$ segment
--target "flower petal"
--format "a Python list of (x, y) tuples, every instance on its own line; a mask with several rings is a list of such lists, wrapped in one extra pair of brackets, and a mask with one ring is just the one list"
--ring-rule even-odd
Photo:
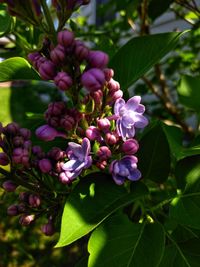
[(141, 101), (141, 97), (139, 96), (135, 96), (131, 98), (127, 101), (127, 102), (125, 106), (126, 108), (126, 109), (130, 110), (135, 111), (136, 109), (139, 105)]
[(135, 118), (136, 120), (134, 126), (137, 128), (143, 128), (147, 126), (148, 122), (147, 118), (140, 114), (135, 114)]
[(137, 169), (133, 169), (130, 173), (130, 174), (127, 178), (132, 181), (136, 181), (140, 179), (141, 177), (141, 172)]
[(116, 100), (114, 107), (114, 111), (115, 115), (119, 115), (120, 110), (125, 104), (125, 100), (122, 98), (120, 98)]
[(85, 157), (88, 156), (89, 152), (90, 154), (91, 147), (90, 142), (88, 138), (84, 138), (82, 141), (82, 152)]

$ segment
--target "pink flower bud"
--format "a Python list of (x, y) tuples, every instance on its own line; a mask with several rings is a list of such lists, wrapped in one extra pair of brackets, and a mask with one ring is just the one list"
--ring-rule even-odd
[(69, 46), (73, 43), (74, 39), (74, 35), (73, 32), (66, 30), (62, 30), (64, 31), (60, 31), (57, 36), (57, 40), (59, 44), (65, 46)]
[(107, 164), (107, 163), (104, 159), (103, 161), (97, 162), (96, 165), (99, 169), (104, 170), (106, 168)]
[(106, 67), (103, 71), (105, 76), (106, 81), (109, 82), (114, 75), (114, 73), (113, 69), (107, 68)]
[(115, 93), (114, 92), (119, 90), (120, 88), (120, 84), (118, 82), (111, 78), (107, 85), (107, 86), (111, 93)]
[(26, 140), (27, 140), (31, 138), (31, 131), (25, 128), (21, 128), (19, 131), (22, 137)]
[(102, 70), (96, 68), (92, 68), (84, 73), (83, 74), (81, 77), (81, 82), (84, 87), (90, 92), (94, 92), (98, 90), (101, 90), (105, 84), (105, 76)]
[(0, 164), (1, 166), (5, 166), (9, 164), (9, 159), (7, 155), (3, 152), (1, 153), (0, 154)]
[(115, 134), (111, 133), (106, 133), (105, 140), (107, 144), (112, 145), (116, 144), (118, 140), (118, 139)]
[(48, 159), (43, 159), (39, 161), (39, 166), (40, 170), (44, 173), (49, 173), (52, 169), (52, 165), (50, 160)]
[(71, 180), (66, 176), (65, 172), (61, 172), (59, 175), (59, 181), (64, 184), (71, 184)]
[(56, 66), (49, 60), (47, 61), (46, 61), (40, 65), (39, 70), (40, 76), (41, 74), (42, 79), (47, 80), (53, 80), (56, 74)]
[(42, 58), (41, 54), (38, 52), (33, 52), (35, 53), (30, 53), (28, 56), (28, 60), (32, 63), (35, 68), (37, 69), (37, 63), (40, 58)]
[(103, 94), (102, 90), (98, 90), (96, 91), (91, 93), (90, 95), (94, 100), (96, 107), (98, 107), (102, 104)]
[(101, 119), (97, 120), (97, 124), (98, 128), (104, 132), (107, 132), (109, 130), (110, 126), (110, 121), (106, 118)]
[(53, 147), (48, 153), (48, 157), (49, 157), (57, 161), (63, 158), (64, 156), (64, 150), (63, 152), (60, 148), (56, 147)]
[(19, 214), (18, 207), (17, 205), (13, 204), (14, 205), (9, 206), (7, 210), (7, 214), (11, 216), (15, 216)]
[(50, 55), (52, 62), (57, 65), (61, 65), (65, 60), (66, 59), (66, 55), (64, 46), (60, 45), (57, 45), (52, 51), (51, 49)]
[(45, 224), (41, 227), (41, 231), (47, 236), (51, 236), (55, 233), (55, 229), (53, 224), (51, 220), (48, 220), (50, 221), (46, 224)]
[(32, 144), (33, 143), (29, 140), (28, 140), (24, 142), (23, 147), (29, 150), (31, 148)]
[(28, 150), (24, 148), (25, 149), (21, 148), (15, 148), (13, 151), (12, 159), (14, 163), (19, 164), (27, 165), (29, 161), (29, 152)]
[(65, 116), (61, 118), (60, 122), (60, 126), (62, 127), (67, 131), (71, 131), (75, 125), (75, 120), (73, 119), (74, 118), (68, 115), (65, 115)]
[(35, 217), (34, 215), (27, 215), (23, 214), (25, 215), (20, 216), (19, 221), (20, 224), (24, 226), (28, 226), (29, 225), (34, 221)]
[(51, 141), (55, 139), (56, 137), (60, 136), (64, 137), (64, 135), (60, 133), (55, 129), (51, 127), (48, 125), (43, 125), (39, 127), (36, 131), (36, 136), (40, 139), (44, 141)]
[(102, 160), (105, 160), (111, 157), (112, 154), (110, 150), (107, 146), (101, 146), (97, 152), (97, 156)]
[(134, 154), (138, 151), (139, 145), (137, 141), (138, 140), (133, 139), (129, 139), (125, 141), (122, 146), (122, 150), (125, 154), (129, 155)]
[(21, 136), (15, 136), (13, 139), (13, 145), (16, 147), (22, 146), (24, 143), (24, 138)]
[(3, 189), (8, 192), (14, 192), (18, 186), (19, 185), (16, 185), (13, 181), (9, 180), (5, 181), (2, 185)]
[(13, 123), (9, 123), (5, 128), (4, 126), (3, 132), (4, 134), (8, 134), (13, 136), (17, 134), (18, 134), (20, 128), (18, 124), (14, 122), (11, 122)]
[(20, 192), (19, 196), (19, 200), (24, 202), (28, 202), (29, 196), (30, 194), (27, 192)]
[(96, 68), (103, 68), (108, 64), (109, 58), (107, 54), (101, 51), (90, 51), (88, 57), (88, 61), (91, 67)]
[(72, 78), (65, 72), (60, 72), (55, 76), (54, 81), (55, 83), (58, 88), (64, 91), (66, 91), (72, 86), (73, 82)]
[(20, 213), (24, 213), (26, 210), (26, 205), (24, 203), (20, 203), (19, 205), (18, 203), (18, 212)]
[(116, 90), (118, 91), (113, 91), (109, 92), (107, 100), (109, 105), (111, 105), (116, 102), (117, 99), (122, 98), (123, 94), (122, 90)]
[(30, 194), (29, 197), (28, 201), (30, 206), (34, 208), (35, 208), (39, 207), (41, 203), (41, 199), (40, 196), (32, 194)]
[(47, 111), (50, 116), (57, 116), (62, 114), (64, 109), (65, 109), (65, 103), (60, 101), (61, 102), (53, 102), (48, 105), (48, 109)]
[(93, 141), (95, 140), (100, 141), (102, 137), (101, 136), (100, 132), (97, 127), (93, 126), (90, 126), (86, 131), (86, 137), (91, 140)]
[(84, 43), (78, 40), (79, 41), (75, 41), (75, 52), (74, 50), (75, 55), (79, 61), (83, 61), (83, 60), (87, 59), (87, 58), (89, 54), (89, 50), (84, 44)]

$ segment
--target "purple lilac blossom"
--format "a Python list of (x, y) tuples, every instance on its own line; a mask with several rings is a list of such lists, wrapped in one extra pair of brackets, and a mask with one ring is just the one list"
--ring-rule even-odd
[(73, 142), (69, 142), (68, 145), (67, 153), (69, 160), (69, 161), (65, 163), (62, 167), (62, 168), (65, 172), (66, 177), (69, 178), (70, 181), (77, 177), (82, 171), (82, 170), (90, 167), (92, 163), (92, 157), (90, 156), (89, 155), (91, 149), (90, 142), (88, 138), (84, 138), (81, 145)]
[(148, 120), (142, 115), (145, 111), (145, 107), (141, 104), (140, 105), (141, 97), (139, 96), (134, 96), (127, 101), (127, 104), (123, 98), (118, 99), (115, 103), (114, 108), (114, 112), (117, 119), (116, 120), (116, 127), (118, 135), (121, 136), (124, 141), (128, 138), (130, 138), (134, 137), (135, 133), (135, 128), (143, 128), (148, 124)]
[(112, 161), (111, 166), (110, 164), (109, 170), (116, 184), (121, 185), (125, 182), (126, 179), (128, 179), (132, 181), (136, 181), (141, 178), (141, 174), (139, 170), (137, 168), (137, 161), (138, 161), (136, 157), (131, 155), (127, 155), (129, 156), (125, 156), (120, 160), (116, 160)]

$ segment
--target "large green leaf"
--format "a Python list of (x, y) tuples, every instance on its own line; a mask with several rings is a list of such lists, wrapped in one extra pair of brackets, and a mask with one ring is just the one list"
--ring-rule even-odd
[(160, 267), (199, 267), (200, 259), (200, 240), (195, 238), (184, 242), (182, 242), (179, 244), (174, 241), (174, 243), (166, 247), (163, 259), (159, 266)]
[(178, 90), (179, 98), (181, 103), (186, 106), (195, 110), (199, 112), (200, 110), (200, 92), (199, 88), (200, 84), (200, 77), (194, 77), (188, 76), (184, 75), (186, 76), (182, 76), (180, 83), (177, 90)]
[(7, 34), (7, 32), (8, 34), (11, 28), (13, 23), (13, 19), (12, 18), (7, 11), (6, 6), (1, 4), (0, 5), (0, 37)]
[(119, 50), (112, 59), (109, 66), (115, 70), (115, 79), (120, 83), (123, 90), (125, 90), (137, 80), (141, 77), (154, 65), (170, 51), (176, 46), (180, 37), (183, 33), (172, 32), (170, 33), (164, 33), (139, 37), (134, 38), (129, 41), (122, 47)]
[(179, 185), (182, 189), (185, 185), (185, 189), (181, 190), (184, 192), (172, 200), (170, 208), (170, 217), (178, 223), (195, 229), (200, 229), (200, 174), (199, 170), (200, 166), (199, 162), (200, 158), (199, 156), (194, 156), (180, 161), (177, 165), (175, 173), (179, 180)]
[(170, 169), (170, 152), (168, 142), (161, 125), (160, 123), (159, 123), (154, 126), (148, 131), (147, 132), (140, 141), (140, 147), (138, 155), (139, 161), (138, 167), (141, 172), (142, 172), (142, 176), (144, 179), (148, 179), (152, 180), (156, 182), (164, 182), (168, 177), (168, 176)]
[(158, 266), (160, 262), (163, 255), (165, 241), (165, 237), (164, 232), (162, 226), (156, 223), (150, 224), (136, 224), (129, 221), (127, 217), (123, 215), (119, 215), (112, 218), (106, 222), (94, 231), (89, 241), (88, 248), (90, 254), (88, 267), (111, 267), (143, 267), (147, 266), (150, 267), (154, 267)]
[(62, 218), (61, 231), (59, 240), (56, 247), (61, 247), (69, 244), (92, 231), (96, 227), (112, 213), (118, 209), (134, 201), (139, 198), (144, 196), (148, 192), (145, 186), (141, 182), (136, 183), (132, 183), (131, 188), (132, 188), (128, 194), (127, 190), (123, 186), (119, 186), (114, 183), (111, 176), (107, 174), (94, 173), (83, 178), (70, 195), (65, 204), (63, 213)]
[(14, 58), (7, 59), (0, 63), (0, 82), (16, 80), (40, 80), (40, 79), (39, 75), (35, 72), (29, 63), (24, 59), (20, 57), (12, 57)]

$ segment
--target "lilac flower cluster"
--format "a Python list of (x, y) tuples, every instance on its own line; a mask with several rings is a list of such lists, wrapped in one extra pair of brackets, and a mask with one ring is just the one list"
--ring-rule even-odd
[[(136, 181), (143, 176), (137, 168), (137, 160), (136, 154), (139, 148), (139, 142), (135, 139), (137, 129), (143, 128), (149, 123), (144, 114), (145, 108), (141, 103), (141, 96), (133, 96), (126, 102), (123, 98), (123, 93), (118, 82), (114, 80), (114, 71), (108, 67), (109, 58), (107, 54), (101, 51), (94, 51), (90, 49), (81, 41), (76, 39), (72, 31), (66, 29), (58, 31), (56, 39), (52, 40), (45, 36), (42, 49), (29, 54), (28, 58), (43, 80), (52, 81), (67, 97), (67, 101), (51, 102), (44, 113), (45, 124), (37, 128), (35, 134), (39, 140), (50, 142), (51, 147), (50, 151), (44, 151), (42, 147), (32, 144), (30, 131), (24, 128), (20, 128), (18, 124), (12, 123), (4, 127), (0, 124), (0, 147), (4, 150), (0, 154), (0, 165), (5, 166), (9, 164), (11, 169), (1, 186), (8, 192), (17, 192), (19, 184), (26, 190), (19, 195), (18, 203), (11, 205), (8, 209), (8, 214), (14, 216), (19, 215), (21, 225), (28, 225), (39, 218), (42, 214), (46, 214), (48, 222), (41, 228), (44, 234), (49, 235), (53, 234), (55, 229), (54, 224), (57, 212), (65, 194), (69, 194), (74, 181), (81, 178), (87, 173), (94, 171), (109, 172), (117, 185), (121, 185), (128, 181)], [(64, 12), (71, 11), (89, 2), (84, 0), (74, 1), (76, 0), (60, 1), (52, 1), (59, 17), (61, 7)], [(52, 142), (56, 138), (64, 138), (65, 148), (55, 147)], [(9, 6), (15, 9), (18, 2), (6, 1)], [(36, 9), (37, 1), (31, 1)]]

